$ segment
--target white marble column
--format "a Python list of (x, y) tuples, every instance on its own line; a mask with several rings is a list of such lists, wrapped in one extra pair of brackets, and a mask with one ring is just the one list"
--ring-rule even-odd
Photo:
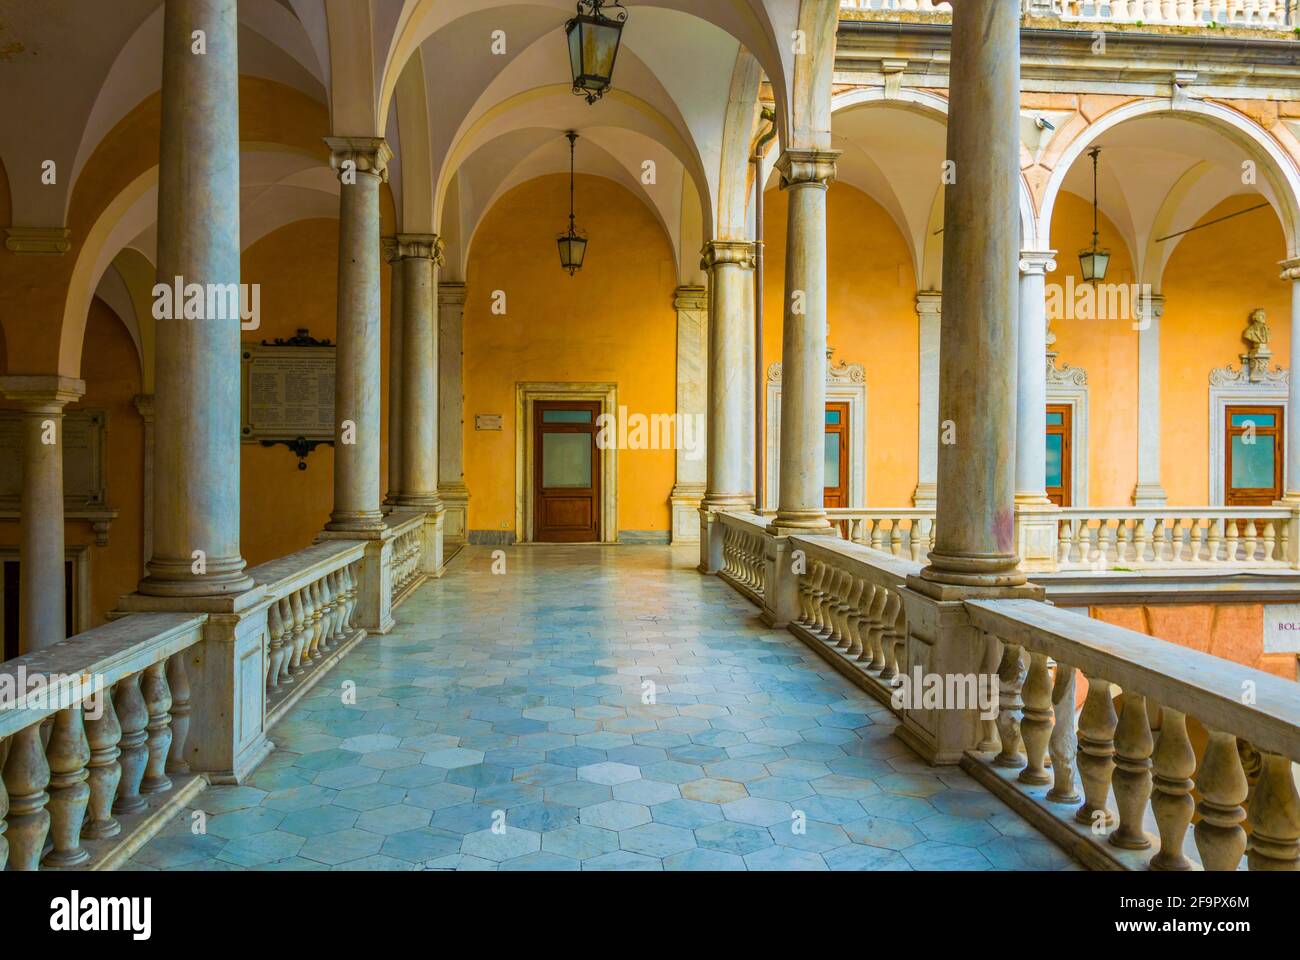
[(389, 323), (387, 492), (383, 502), (390, 507), (397, 504), (402, 482), (402, 425), (403, 323), (402, 272), (396, 237), (384, 237), (382, 243), (383, 257), (390, 266), (390, 302)]
[(1140, 295), (1138, 305), (1139, 329), (1138, 392), (1138, 446), (1137, 457), (1138, 479), (1132, 498), (1134, 506), (1147, 507), (1164, 507), (1167, 502), (1167, 495), (1161, 483), (1160, 344), (1160, 325), (1165, 307), (1165, 298), (1160, 294)]
[(154, 394), (141, 394), (133, 397), (133, 402), (141, 417), (143, 425), (142, 498), (142, 535), (141, 539), (142, 555), (142, 574), (147, 574), (148, 562), (152, 554), (153, 542), (153, 521), (154, 499), (153, 495), (155, 448), (156, 438), (155, 429)]
[(463, 325), (466, 290), (465, 283), (440, 281), (438, 285), (438, 361), (439, 367), (438, 386), (439, 408), (438, 433), (438, 491), (446, 512), (444, 537), (453, 544), (467, 541), (469, 492), (464, 479), (464, 438)]
[(7, 399), (19, 402), (22, 422), (22, 479), (20, 505), (20, 549), (19, 620), (21, 649), (29, 654), (66, 639), (65, 604), (65, 542), (63, 469), (64, 433), (64, 405), (79, 399), (86, 389), (83, 381), (55, 375), (39, 376), (0, 376), (0, 390)]
[(705, 495), (700, 508), (701, 572), (715, 573), (721, 561), (721, 538), (715, 535), (714, 513), (721, 510), (748, 510), (754, 507), (754, 333), (751, 290), (754, 265), (754, 244), (747, 241), (712, 241), (705, 246), (702, 267), (709, 272), (708, 416), (708, 445)]
[(827, 309), (826, 201), (828, 185), (834, 177), (838, 151), (787, 150), (778, 161), (782, 187), (789, 192), (782, 355), (782, 389), (778, 510), (769, 530), (776, 534), (835, 534), (835, 529), (827, 520), (824, 507), (825, 383), (826, 373)]
[(674, 292), (674, 305), (677, 315), (676, 350), (676, 407), (678, 418), (675, 483), (670, 496), (673, 543), (694, 543), (699, 541), (698, 510), (705, 494), (707, 479), (707, 426), (708, 290), (702, 286), (680, 286)]
[(1014, 522), (1016, 366), (1019, 287), (1019, 6), (999, 0), (965, 0), (954, 6), (947, 156), (955, 165), (955, 181), (945, 191), (943, 254), (943, 308), (941, 334), (936, 546), (919, 578), (908, 581), (935, 597), (956, 599), (971, 592), (1019, 587), (1027, 580), (1018, 567)]
[(939, 347), (942, 306), (942, 293), (934, 291), (917, 292), (916, 302), (919, 324), (919, 417), (918, 440), (918, 482), (913, 497), (914, 507), (935, 509), (938, 448)]
[[(334, 452), (334, 505), (327, 531), (372, 535), (386, 528), (380, 506), (381, 331), (380, 326), (380, 184), (386, 179), (391, 150), (382, 138), (332, 137), (325, 139), (341, 181), (340, 202), (335, 416), (338, 424)], [(403, 470), (409, 453), (403, 450)]]
[(1020, 257), (1017, 404), (1016, 473), (1015, 500), (1018, 505), (1045, 505), (1050, 503), (1046, 494), (1046, 413), (1047, 395), (1046, 372), (1047, 327), (1045, 290), (1047, 274), (1055, 269), (1055, 251), (1022, 251)]
[(402, 425), (402, 484), (398, 499), (400, 505), (434, 513), (442, 508), (438, 495), (438, 424), (437, 267), (442, 263), (442, 242), (437, 236), (424, 234), (402, 234), (397, 237), (402, 275), (403, 320)]
[(1300, 366), (1296, 362), (1296, 358), (1300, 358), (1300, 257), (1282, 261), (1281, 279), (1290, 285), (1291, 299), (1290, 330), (1290, 356), (1288, 360), (1288, 414), (1285, 421), (1285, 439), (1286, 473), (1284, 488), (1284, 501), (1292, 505), (1300, 505)]
[[(167, 597), (203, 597), (242, 592), (253, 585), (240, 552), (240, 317), (187, 319), (179, 309), (157, 321), (155, 363), (155, 460), (153, 550), (139, 593)], [(236, 0), (166, 0), (164, 20), (157, 242), (159, 284), (224, 286), (240, 284), (240, 153)], [(206, 38), (206, 53), (193, 53), (193, 33), (202, 30)]]

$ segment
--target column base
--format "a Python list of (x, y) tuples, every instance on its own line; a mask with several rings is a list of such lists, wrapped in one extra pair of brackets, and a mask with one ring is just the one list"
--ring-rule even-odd
[[(386, 529), (384, 513), (378, 510), (359, 513), (345, 513), (333, 512), (325, 527), (326, 531), (339, 533), (360, 534), (367, 534)], [(364, 536), (352, 537), (352, 539), (368, 539)]]
[(254, 588), (254, 581), (246, 572), (246, 563), (242, 557), (231, 558), (205, 559), (206, 572), (198, 575), (193, 572), (194, 560), (163, 560), (155, 557), (147, 563), (147, 575), (138, 583), (137, 594), (150, 597), (199, 599), (210, 597), (227, 597), (241, 594)]
[(444, 511), (444, 505), (437, 491), (431, 493), (399, 494), (395, 507), (405, 509), (408, 513), (419, 512), (440, 512)]
[(672, 520), (671, 543), (676, 544), (698, 543), (700, 535), (698, 512), (703, 502), (704, 484), (679, 484), (674, 487), (669, 499)]
[(456, 483), (440, 484), (438, 493), (445, 511), (444, 530), (444, 542), (461, 545), (467, 541), (468, 521), (468, 505), (470, 498), (470, 493), (464, 482)]
[(767, 526), (767, 533), (773, 536), (788, 536), (792, 535), (811, 536), (838, 536), (838, 528), (827, 519), (824, 513), (819, 512), (797, 513), (779, 513)]
[(1140, 507), (1163, 507), (1167, 505), (1167, 494), (1159, 483), (1146, 484), (1138, 482), (1132, 496), (1133, 505)]
[[(1029, 583), (1023, 572), (1018, 569), (1001, 573), (992, 572), (982, 573), (971, 571), (963, 572), (937, 569), (927, 565), (919, 575), (908, 576), (907, 588), (932, 600), (944, 602), (956, 602), (972, 599), (1025, 599), (1046, 600), (1045, 588)], [(932, 552), (930, 557), (931, 565), (938, 555)], [(968, 562), (973, 558), (959, 558)]]

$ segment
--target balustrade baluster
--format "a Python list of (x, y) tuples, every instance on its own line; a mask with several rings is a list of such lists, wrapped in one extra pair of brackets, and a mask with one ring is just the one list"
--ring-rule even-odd
[(886, 682), (892, 681), (898, 674), (898, 652), (906, 638), (905, 616), (900, 595), (893, 591), (886, 591), (885, 628), (881, 635), (880, 641), (884, 658), (884, 664), (879, 675), (880, 680)]
[(1154, 743), (1149, 724), (1147, 705), (1145, 697), (1126, 690), (1123, 695), (1124, 701), (1115, 737), (1115, 768), (1112, 778), (1120, 823), (1108, 838), (1110, 843), (1124, 849), (1146, 849), (1152, 845), (1143, 828), (1143, 819), (1152, 791), (1151, 757)]
[(333, 645), (335, 612), (336, 601), (334, 592), (331, 587), (330, 576), (327, 572), (318, 582), (318, 587), (321, 599), (321, 637), (318, 645), (323, 655), (331, 649)]
[(901, 520), (894, 519), (890, 521), (891, 526), (890, 539), (890, 553), (896, 557), (901, 557), (903, 540), (902, 535)]
[(320, 592), (320, 583), (318, 579), (307, 587), (307, 593), (311, 600), (312, 606), (312, 638), (310, 644), (310, 654), (313, 661), (324, 659), (325, 654), (321, 647), (324, 631), (324, 620), (323, 599)]
[(1057, 662), (1051, 695), (1054, 721), (1049, 744), (1049, 753), (1052, 763), (1053, 786), (1047, 795), (1048, 801), (1065, 804), (1075, 804), (1080, 799), (1075, 788), (1075, 766), (1078, 748), (1076, 706), (1076, 670), (1071, 666)]
[(846, 608), (843, 615), (843, 629), (844, 637), (840, 646), (849, 657), (861, 650), (861, 641), (857, 631), (858, 621), (858, 613), (866, 584), (861, 578), (851, 577), (849, 590), (846, 599)]
[(118, 746), (122, 733), (110, 691), (101, 689), (88, 703), (85, 725), (90, 754), (88, 765), (88, 777), (90, 793), (86, 819), (82, 828), (82, 836), (88, 839), (104, 839), (116, 836), (121, 832), (120, 824), (112, 815), (113, 802), (122, 778), (122, 769), (118, 761), (121, 752)]
[(1194, 830), (1195, 841), (1205, 870), (1230, 871), (1238, 868), (1246, 847), (1246, 834), (1241, 825), (1246, 815), (1242, 805), (1248, 794), (1247, 780), (1241, 765), (1235, 735), (1207, 728), (1209, 739), (1196, 776), (1196, 788), (1202, 797), (1196, 807), (1199, 818)]
[(166, 665), (166, 681), (171, 694), (171, 744), (166, 763), (166, 772), (181, 775), (189, 774), (189, 766), (185, 754), (192, 713), (191, 691), (185, 659), (186, 651), (181, 651), (169, 658)]
[(1183, 843), (1194, 813), (1195, 804), (1191, 796), (1193, 785), (1191, 777), (1196, 767), (1196, 758), (1186, 731), (1186, 716), (1182, 713), (1165, 706), (1161, 710), (1160, 732), (1153, 755), (1153, 794), (1151, 805), (1161, 839), (1161, 848), (1150, 861), (1150, 870), (1184, 871), (1193, 869), (1193, 865), (1183, 853)]
[(283, 623), (280, 613), (280, 601), (273, 601), (268, 607), (268, 634), (266, 684), (269, 691), (278, 691), (280, 675), (280, 666), (284, 649), (283, 645), (284, 629)]
[(294, 646), (294, 616), (292, 602), (289, 596), (281, 597), (277, 605), (282, 627), (282, 642), (279, 660), (279, 674), (278, 685), (289, 685), (293, 683), (294, 679), (290, 671)]
[(1263, 753), (1261, 774), (1250, 799), (1249, 819), (1251, 830), (1247, 851), (1249, 870), (1300, 871), (1300, 801), (1289, 758), (1277, 754)]
[(145, 794), (164, 792), (171, 789), (172, 782), (166, 773), (167, 760), (173, 741), (171, 719), (172, 696), (167, 682), (165, 662), (160, 661), (145, 669), (141, 683), (141, 690), (148, 712), (148, 757), (145, 774), (141, 784), (141, 792)]
[(808, 626), (811, 621), (811, 614), (813, 583), (820, 569), (820, 561), (813, 560), (805, 565), (803, 573), (798, 576), (798, 594), (799, 614), (796, 621), (800, 626)]
[(1140, 568), (1148, 565), (1148, 553), (1151, 538), (1148, 529), (1146, 518), (1137, 518), (1134, 524), (1132, 546), (1132, 563), (1134, 567)]
[(1020, 726), (1020, 733), (1025, 749), (1026, 765), (1017, 778), (1025, 784), (1044, 785), (1053, 781), (1045, 765), (1053, 718), (1052, 683), (1046, 654), (1031, 651), (1029, 655), (1029, 669), (1022, 687), (1023, 714)]
[(290, 673), (295, 677), (305, 672), (305, 667), (303, 663), (303, 656), (308, 636), (308, 615), (306, 611), (301, 590), (294, 590), (291, 600), (294, 626), (293, 631), (293, 647), (290, 659)]
[(140, 794), (141, 783), (144, 776), (149, 752), (146, 743), (148, 736), (146, 729), (149, 719), (148, 709), (141, 693), (141, 674), (136, 674), (118, 681), (114, 691), (114, 706), (122, 731), (119, 742), (121, 777), (117, 798), (112, 812), (122, 815), (137, 813), (147, 807), (147, 802)]
[(90, 794), (87, 766), (91, 753), (85, 730), (82, 709), (79, 705), (56, 712), (46, 753), (50, 773), (48, 786), (49, 836), (53, 848), (42, 859), (42, 865), (52, 867), (70, 867), (86, 862), (90, 854), (79, 844)]
[(1079, 743), (1077, 761), (1085, 799), (1075, 815), (1076, 821), (1094, 826), (1094, 830), (1112, 825), (1115, 819), (1106, 808), (1114, 765), (1114, 737), (1118, 721), (1108, 683), (1102, 678), (1086, 674), (1088, 689), (1078, 723)]
[(35, 723), (11, 735), (3, 776), (9, 799), (7, 839), (9, 847), (9, 869), (19, 871), (33, 871), (37, 869), (51, 822), (50, 814), (46, 808), (49, 798), (46, 792), (51, 774), (41, 736), (40, 723)]
[(881, 528), (882, 520), (873, 518), (871, 522), (872, 524), (870, 539), (870, 545), (873, 549), (882, 550), (884, 541), (884, 532)]
[(997, 726), (1000, 742), (1000, 750), (993, 760), (994, 765), (1009, 768), (1019, 768), (1025, 766), (1026, 760), (1021, 754), (1022, 741), (1021, 730), (1024, 703), (1021, 698), (1023, 684), (1027, 674), (1022, 647), (1016, 644), (1003, 641), (1001, 661), (998, 669), (999, 691)]
[(884, 617), (888, 599), (888, 590), (876, 588), (873, 595), (873, 600), (868, 612), (869, 624), (867, 636), (857, 660), (869, 669), (879, 658), (884, 659), (880, 652), (885, 626)]
[(1068, 519), (1062, 519), (1058, 523), (1057, 561), (1059, 566), (1065, 567), (1071, 563), (1074, 544), (1074, 533), (1076, 529), (1076, 521)]

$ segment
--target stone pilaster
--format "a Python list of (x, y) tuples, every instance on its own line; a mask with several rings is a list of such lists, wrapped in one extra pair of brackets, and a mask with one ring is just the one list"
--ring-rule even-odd
[(21, 647), (26, 653), (39, 650), (66, 639), (65, 602), (65, 541), (63, 477), (64, 425), (63, 406), (80, 398), (86, 390), (83, 381), (56, 375), (0, 377), (0, 390), (6, 398), (20, 403), (22, 426), (22, 481), (20, 505), (20, 575), (19, 594)]
[(464, 283), (440, 281), (438, 285), (438, 358), (439, 370), (438, 387), (439, 409), (438, 432), (438, 492), (445, 511), (444, 534), (448, 542), (458, 544), (467, 541), (469, 492), (464, 479), (464, 434), (463, 325), (466, 290)]
[(699, 511), (707, 486), (707, 424), (708, 290), (702, 286), (681, 286), (676, 289), (673, 302), (677, 315), (676, 364), (676, 404), (678, 419), (675, 483), (670, 496), (673, 543), (695, 543), (699, 541)]
[[(380, 341), (380, 185), (387, 177), (387, 165), (392, 153), (383, 138), (327, 137), (333, 167), (339, 172), (341, 184), (340, 198), (336, 400), (337, 427), (334, 466), (334, 506), (326, 531), (373, 538), (386, 529), (380, 506)], [(404, 305), (404, 318), (411, 315)], [(404, 289), (404, 301), (411, 291)], [(403, 450), (403, 471), (407, 458)]]
[(1055, 251), (1022, 251), (1020, 257), (1017, 400), (1016, 413), (1016, 475), (1015, 498), (1017, 504), (1044, 505), (1050, 503), (1045, 492), (1046, 467), (1046, 410), (1047, 396), (1046, 373), (1046, 274), (1055, 269)]
[(387, 492), (383, 503), (390, 507), (396, 504), (401, 490), (403, 435), (402, 417), (403, 399), (403, 306), (402, 289), (403, 271), (400, 266), (397, 237), (384, 237), (382, 243), (383, 257), (390, 266), (389, 352)]
[[(155, 450), (153, 500), (153, 550), (139, 592), (157, 597), (200, 597), (239, 593), (253, 586), (240, 553), (240, 475), (236, 467), (240, 460), (240, 316), (193, 319), (178, 309), (157, 321), (155, 356)], [(167, 0), (164, 18), (157, 243), (159, 283), (203, 284), (209, 289), (240, 285), (240, 141), (238, 99), (237, 0)], [(206, 53), (193, 53), (193, 32), (200, 30), (206, 35)]]
[(1161, 482), (1160, 351), (1160, 325), (1165, 307), (1165, 298), (1158, 294), (1141, 294), (1137, 305), (1139, 322), (1138, 399), (1138, 481), (1132, 497), (1135, 506), (1148, 507), (1164, 507), (1167, 502), (1167, 496)]
[(1285, 427), (1286, 475), (1284, 502), (1293, 505), (1300, 505), (1300, 366), (1295, 361), (1300, 355), (1300, 257), (1282, 261), (1281, 279), (1289, 284), (1291, 295), (1290, 333), (1291, 338), (1290, 357), (1288, 361), (1288, 414)]
[(402, 234), (397, 237), (403, 289), (402, 455), (402, 484), (397, 504), (434, 513), (442, 509), (438, 494), (438, 372), (436, 271), (443, 261), (442, 242), (437, 236), (424, 234)]
[(754, 329), (752, 313), (752, 276), (755, 265), (753, 242), (742, 241), (712, 241), (704, 247), (702, 266), (710, 277), (708, 367), (708, 446), (705, 495), (700, 508), (701, 538), (701, 572), (715, 573), (721, 560), (721, 536), (712, 514), (720, 510), (750, 510), (754, 503)]
[(155, 429), (154, 394), (139, 394), (132, 399), (143, 423), (142, 524), (142, 569), (146, 572), (153, 545), (154, 475), (155, 445), (156, 441)]
[(780, 434), (779, 494), (777, 516), (769, 528), (773, 534), (834, 534), (835, 529), (827, 520), (824, 507), (824, 456), (827, 323), (827, 271), (826, 198), (828, 186), (835, 176), (838, 151), (798, 150), (787, 150), (777, 162), (783, 189), (789, 191), (782, 360), (783, 389)]
[(942, 306), (942, 293), (935, 291), (923, 291), (916, 294), (916, 307), (919, 325), (919, 419), (918, 442), (918, 483), (913, 495), (914, 507), (934, 509), (936, 503), (936, 487), (938, 442), (939, 347)]

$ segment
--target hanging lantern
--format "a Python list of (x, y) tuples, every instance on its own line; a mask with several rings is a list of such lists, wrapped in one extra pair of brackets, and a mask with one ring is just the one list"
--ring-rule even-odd
[[(577, 15), (567, 22), (566, 29), (572, 72), (574, 93), (586, 97), (588, 104), (594, 104), (610, 87), (622, 31), (629, 14), (617, 0), (578, 0)], [(607, 8), (611, 15), (605, 14)]]
[(1094, 226), (1091, 247), (1079, 253), (1082, 279), (1086, 282), (1095, 283), (1103, 282), (1106, 277), (1110, 255), (1109, 250), (1099, 247), (1098, 210), (1098, 172), (1100, 147), (1094, 147), (1090, 152), (1093, 162), (1094, 181), (1093, 202)]
[(575, 146), (578, 135), (572, 130), (565, 134), (569, 141), (571, 154), (570, 189), (570, 210), (568, 230), (557, 238), (557, 242), (562, 268), (566, 269), (571, 277), (583, 266), (588, 240), (575, 229), (574, 200), (574, 183), (575, 173), (574, 168)]

